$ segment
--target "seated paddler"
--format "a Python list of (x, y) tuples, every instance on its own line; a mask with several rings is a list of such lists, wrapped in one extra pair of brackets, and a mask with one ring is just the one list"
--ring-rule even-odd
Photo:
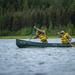
[(48, 43), (45, 31), (43, 30), (38, 29), (35, 25), (34, 28), (36, 31), (36, 35), (32, 38), (37, 39), (35, 38), (40, 38), (41, 42), (44, 43)]
[(72, 38), (69, 34), (69, 33), (62, 30), (63, 31), (58, 32), (58, 36), (61, 37), (61, 42), (64, 44), (71, 43)]

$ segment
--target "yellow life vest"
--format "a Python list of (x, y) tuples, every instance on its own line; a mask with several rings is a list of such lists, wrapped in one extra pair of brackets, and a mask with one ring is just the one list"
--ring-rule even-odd
[(39, 34), (39, 37), (41, 40), (43, 42), (47, 40), (46, 36), (42, 34)]
[(61, 41), (61, 42), (65, 44), (68, 43), (68, 40), (66, 36), (69, 34), (67, 33), (66, 33), (62, 36)]

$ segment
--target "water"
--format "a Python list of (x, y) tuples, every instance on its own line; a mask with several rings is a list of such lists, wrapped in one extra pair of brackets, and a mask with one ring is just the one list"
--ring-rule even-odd
[[(58, 47), (54, 47), (38, 48), (19, 48), (17, 47), (15, 41), (17, 40), (13, 39), (0, 39), (0, 75), (75, 75), (75, 48), (71, 47), (67, 48), (68, 47), (64, 48)], [(60, 40), (58, 39), (48, 39), (49, 42), (60, 42)], [(29, 41), (36, 41), (40, 42), (40, 40), (38, 39), (33, 39)], [(75, 39), (74, 37), (72, 41), (75, 41)], [(28, 40), (30, 39), (25, 39)]]

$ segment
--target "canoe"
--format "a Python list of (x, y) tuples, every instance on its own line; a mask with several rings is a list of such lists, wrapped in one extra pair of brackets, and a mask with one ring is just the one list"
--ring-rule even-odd
[(16, 45), (20, 48), (33, 47), (73, 47), (70, 45), (73, 44), (74, 46), (75, 44), (75, 42), (70, 42), (72, 43), (70, 44), (68, 43), (69, 44), (56, 43), (45, 43), (35, 42), (29, 41), (18, 39), (16, 39)]

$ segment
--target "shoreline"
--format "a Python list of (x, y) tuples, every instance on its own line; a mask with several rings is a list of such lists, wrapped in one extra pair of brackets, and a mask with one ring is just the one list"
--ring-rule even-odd
[[(0, 39), (27, 39), (31, 38), (31, 36), (0, 36)], [(46, 36), (49, 38), (60, 38), (57, 36)], [(75, 36), (72, 36), (72, 38), (75, 38)]]

